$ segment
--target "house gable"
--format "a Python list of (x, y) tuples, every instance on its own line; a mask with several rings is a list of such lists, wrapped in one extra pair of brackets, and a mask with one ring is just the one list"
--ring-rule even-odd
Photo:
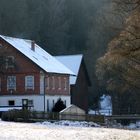
[(0, 38), (4, 40), (9, 44), (12, 46), (27, 57), (28, 58), (34, 62), (34, 63), (40, 67), (45, 71), (51, 73), (58, 73), (65, 74), (74, 75), (74, 73), (61, 63), (48, 53), (36, 44), (33, 41), (29, 40), (22, 39), (9, 37), (0, 35)]
[[(10, 76), (16, 76), (16, 90), (14, 91), (12, 91), (12, 95), (30, 95), (32, 94), (37, 95), (42, 92), (43, 95), (44, 91), (44, 79), (45, 81), (48, 77), (49, 79), (49, 88), (45, 88), (45, 94), (53, 96), (56, 95), (69, 95), (69, 74), (64, 73), (47, 72), (34, 62), (30, 59), (24, 54), (20, 51), (18, 50), (6, 41), (1, 38), (0, 39), (0, 43), (2, 47), (0, 49), (0, 55), (2, 55), (5, 57), (9, 56), (14, 58), (14, 67), (6, 68), (5, 65), (2, 71), (0, 71), (1, 84), (1, 95), (7, 95), (11, 94), (10, 91), (7, 91), (7, 77)], [(25, 84), (26, 86), (25, 80), (26, 82), (25, 77), (28, 76), (34, 76), (34, 90), (25, 90)], [(40, 79), (41, 77), (41, 73), (45, 74), (44, 75), (42, 80)], [(41, 87), (41, 81), (42, 83), (42, 90)], [(45, 80), (44, 78), (45, 76)]]

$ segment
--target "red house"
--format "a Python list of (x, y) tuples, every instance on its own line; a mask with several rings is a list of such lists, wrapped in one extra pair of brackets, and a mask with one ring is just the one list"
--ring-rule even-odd
[(70, 89), (69, 76), (75, 74), (55, 58), (38, 46), (34, 41), (16, 38), (9, 37), (0, 35), (0, 106), (21, 106), (25, 103), (33, 107), (32, 109), (39, 111), (51, 111), (52, 108), (57, 100), (60, 98), (65, 102), (66, 106), (69, 106), (71, 101), (70, 93)]

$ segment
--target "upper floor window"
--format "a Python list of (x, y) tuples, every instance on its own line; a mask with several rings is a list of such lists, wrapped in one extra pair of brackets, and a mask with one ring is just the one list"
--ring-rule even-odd
[(14, 57), (15, 56), (7, 56), (6, 59), (6, 68), (13, 68), (14, 66), (14, 60), (15, 62)]
[(25, 87), (26, 91), (28, 89), (33, 89), (34, 91), (34, 76), (26, 76), (25, 79)]
[(64, 90), (67, 90), (67, 80), (68, 79), (64, 78)]
[(50, 80), (48, 76), (45, 80), (45, 85), (48, 90), (50, 86)]
[(55, 89), (55, 78), (56, 77), (52, 76), (52, 89)]
[(61, 89), (61, 77), (58, 77), (58, 89)]
[(7, 90), (16, 90), (16, 76), (8, 76), (7, 79)]

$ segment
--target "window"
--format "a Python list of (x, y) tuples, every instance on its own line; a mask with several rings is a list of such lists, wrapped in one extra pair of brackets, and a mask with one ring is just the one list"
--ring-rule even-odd
[(7, 90), (16, 90), (16, 76), (8, 76), (7, 79)]
[(49, 89), (50, 83), (49, 84), (50, 80), (49, 82), (49, 77), (47, 77), (45, 81), (46, 88)]
[(52, 76), (52, 89), (55, 89), (55, 78), (56, 77)]
[(5, 62), (4, 56), (0, 56), (0, 64), (1, 66), (6, 63)]
[(33, 106), (33, 100), (28, 100), (28, 104), (29, 106)]
[(66, 105), (66, 100), (64, 100), (64, 104)]
[(55, 104), (55, 103), (54, 99), (52, 102), (53, 104), (53, 108)]
[(15, 101), (13, 100), (9, 100), (8, 102), (9, 106), (14, 106), (15, 105)]
[(64, 90), (67, 90), (67, 80), (68, 79), (64, 78)]
[(34, 90), (34, 76), (26, 76), (25, 79), (25, 87), (26, 91), (27, 89), (31, 89)]
[(6, 68), (13, 68), (14, 66), (14, 56), (7, 56), (6, 59)]
[(60, 91), (61, 87), (61, 77), (58, 77), (58, 88)]
[(47, 98), (47, 112), (49, 112), (50, 111), (49, 106), (49, 100)]

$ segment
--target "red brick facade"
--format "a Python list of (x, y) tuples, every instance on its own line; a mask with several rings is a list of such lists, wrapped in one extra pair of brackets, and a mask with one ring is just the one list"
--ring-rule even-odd
[[(0, 40), (0, 45), (3, 47), (0, 47), (0, 56), (14, 56), (14, 67), (12, 68), (6, 68), (4, 67), (0, 69), (0, 77), (1, 81), (0, 88), (1, 89), (0, 92), (1, 95), (29, 95), (36, 94), (34, 95), (40, 94), (40, 73), (42, 70), (45, 74), (45, 77), (49, 77), (49, 87), (46, 87), (45, 94), (54, 95), (69, 95), (69, 75), (60, 74), (46, 73), (38, 66), (24, 55), (17, 50), (9, 44), (3, 40), (1, 38)], [(16, 76), (16, 90), (8, 91), (7, 88), (7, 77), (9, 76)], [(34, 90), (26, 90), (25, 87), (25, 76), (31, 76), (29, 75), (34, 76)], [(45, 82), (46, 80), (48, 78), (45, 78)]]

